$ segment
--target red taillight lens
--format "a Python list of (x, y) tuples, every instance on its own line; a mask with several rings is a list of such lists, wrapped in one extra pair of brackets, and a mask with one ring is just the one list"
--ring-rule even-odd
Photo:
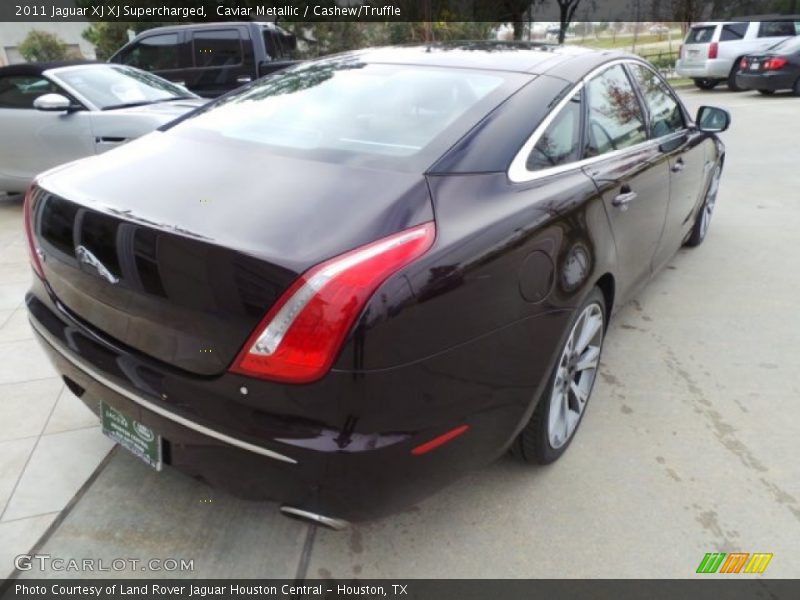
[(766, 70), (777, 70), (783, 68), (787, 63), (787, 59), (780, 57), (771, 58), (764, 62), (763, 67)]
[(716, 59), (718, 55), (718, 44), (717, 42), (713, 42), (709, 45), (708, 54), (708, 58), (711, 59)]
[(44, 274), (42, 266), (36, 246), (32, 224), (33, 196), (37, 188), (33, 182), (29, 187), (25, 195), (23, 207), (23, 212), (24, 226), (28, 244), (28, 248), (31, 265), (39, 278), (44, 279)]
[(747, 59), (746, 58), (742, 58), (739, 64), (739, 66), (740, 70), (744, 70), (747, 69), (748, 65), (749, 64)]
[(348, 331), (372, 294), (389, 276), (416, 259), (429, 249), (435, 237), (435, 225), (430, 222), (387, 237), (334, 258), (308, 270), (286, 291), (269, 312), (248, 340), (230, 370), (241, 374), (290, 383), (310, 382), (323, 376), (330, 367)]

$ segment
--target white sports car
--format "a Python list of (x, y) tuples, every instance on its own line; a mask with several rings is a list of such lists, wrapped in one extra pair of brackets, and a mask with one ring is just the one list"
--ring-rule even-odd
[(37, 174), (58, 165), (111, 149), (143, 135), (203, 104), (204, 100), (184, 88), (152, 74), (132, 67), (99, 63), (44, 63), (21, 64), (0, 68), (0, 192), (23, 192)]

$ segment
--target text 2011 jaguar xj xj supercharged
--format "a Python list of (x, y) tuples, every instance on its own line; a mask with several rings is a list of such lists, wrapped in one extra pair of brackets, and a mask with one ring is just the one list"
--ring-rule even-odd
[(249, 85), (132, 144), (40, 175), (26, 196), (25, 221), (36, 276), (26, 300), (33, 328), (71, 390), (102, 417), (105, 432), (158, 469), (164, 463), (247, 497), (277, 499), (285, 513), (335, 527), (407, 507), (467, 471), (511, 449), (524, 460), (546, 464), (559, 458), (573, 438), (592, 391), (609, 316), (682, 246), (703, 241), (714, 206), (725, 151), (714, 133), (728, 128), (728, 113), (704, 106), (695, 121), (661, 77), (636, 56), (537, 45), (466, 44), (367, 50), (306, 63)]

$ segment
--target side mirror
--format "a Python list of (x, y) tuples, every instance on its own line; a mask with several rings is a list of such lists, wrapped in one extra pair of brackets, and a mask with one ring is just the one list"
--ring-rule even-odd
[(52, 112), (63, 112), (76, 110), (78, 107), (74, 104), (66, 97), (60, 94), (54, 93), (50, 93), (37, 97), (33, 103), (33, 107), (38, 110)]
[(700, 131), (713, 133), (722, 132), (728, 129), (731, 121), (730, 114), (725, 110), (720, 108), (708, 106), (701, 106), (698, 111), (696, 121), (698, 127)]

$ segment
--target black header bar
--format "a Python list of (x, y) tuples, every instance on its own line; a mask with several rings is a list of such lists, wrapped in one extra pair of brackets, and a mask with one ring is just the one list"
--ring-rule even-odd
[[(0, 21), (65, 21), (174, 22), (181, 23), (228, 20), (251, 21), (360, 21), (364, 22), (411, 21), (512, 22), (516, 21), (561, 22), (561, 7), (558, 0), (314, 0), (307, 1), (285, 0), (1, 0), (0, 5)], [(800, 12), (800, 0), (728, 0), (724, 2), (699, 0), (564, 0), (572, 21), (686, 22), (708, 20), (761, 20), (787, 17), (792, 13)], [(746, 15), (762, 15), (758, 19)]]

